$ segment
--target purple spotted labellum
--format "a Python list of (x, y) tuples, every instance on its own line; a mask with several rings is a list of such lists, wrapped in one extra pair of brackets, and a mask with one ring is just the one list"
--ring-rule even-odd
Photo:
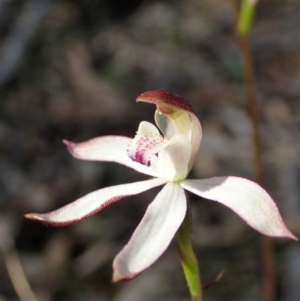
[(204, 198), (221, 203), (234, 211), (250, 226), (261, 233), (267, 236), (297, 239), (286, 227), (273, 200), (266, 191), (257, 184), (249, 180), (232, 176), (203, 179), (186, 179), (194, 163), (202, 138), (202, 131), (200, 123), (189, 103), (180, 97), (163, 91), (148, 91), (138, 96), (137, 101), (152, 103), (156, 105), (155, 120), (157, 127), (146, 121), (141, 121), (136, 135), (133, 139), (119, 136), (107, 136), (95, 138), (82, 143), (64, 142), (72, 156), (78, 159), (114, 162), (127, 166), (139, 172), (154, 177), (149, 180), (103, 188), (87, 195), (57, 210), (46, 213), (29, 213), (24, 217), (52, 226), (64, 226), (72, 224), (87, 218), (108, 206), (126, 197), (140, 193), (157, 186), (165, 185), (148, 207), (142, 220), (134, 232), (130, 240), (115, 258), (113, 265), (113, 281), (131, 279), (137, 276), (157, 260), (167, 248), (182, 222), (185, 216), (187, 208), (187, 202), (184, 189)]

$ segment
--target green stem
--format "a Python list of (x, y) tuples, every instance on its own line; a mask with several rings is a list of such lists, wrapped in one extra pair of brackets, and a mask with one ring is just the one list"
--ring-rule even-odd
[(245, 36), (243, 35), (248, 35), (251, 29), (254, 17), (255, 10), (255, 6), (257, 1), (253, 0), (242, 0), (237, 28), (240, 35)]
[(192, 248), (191, 239), (190, 227), (189, 214), (187, 213), (183, 222), (178, 231), (176, 235), (177, 244), (181, 262), (185, 276), (189, 289), (192, 301), (203, 301), (202, 287), (201, 282), (197, 259)]

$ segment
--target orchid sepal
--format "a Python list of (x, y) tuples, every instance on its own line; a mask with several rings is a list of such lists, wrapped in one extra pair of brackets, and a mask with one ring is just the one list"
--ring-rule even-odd
[(130, 240), (115, 258), (113, 265), (113, 282), (117, 282), (123, 280), (128, 280), (134, 278), (155, 262), (167, 248), (182, 222), (185, 216), (187, 208), (187, 203), (184, 191), (179, 184), (175, 183), (169, 182), (163, 188), (149, 206), (142, 220), (134, 232)]
[(73, 224), (90, 217), (108, 206), (129, 196), (134, 195), (158, 186), (165, 184), (166, 180), (158, 178), (154, 178), (149, 180), (103, 188), (88, 194), (83, 197), (56, 210), (46, 213), (31, 213), (25, 214), (25, 218), (37, 221), (49, 226), (60, 227), (67, 226)]
[(113, 162), (121, 164), (131, 168), (141, 173), (154, 177), (158, 177), (158, 173), (152, 168), (146, 165), (140, 164), (134, 161), (128, 156), (128, 152), (129, 146), (132, 141), (132, 138), (125, 137), (119, 136), (104, 136), (91, 139), (80, 143), (76, 143), (65, 140), (63, 140), (64, 144), (66, 145), (69, 152), (74, 158), (82, 160), (96, 161)]
[(185, 189), (197, 195), (210, 200), (218, 202), (230, 208), (237, 214), (250, 226), (259, 232), (267, 236), (297, 240), (297, 238), (288, 230), (281, 217), (278, 208), (268, 193), (260, 186), (254, 182), (240, 177), (226, 176), (228, 177), (216, 177), (200, 180), (185, 180), (181, 182), (181, 186)]

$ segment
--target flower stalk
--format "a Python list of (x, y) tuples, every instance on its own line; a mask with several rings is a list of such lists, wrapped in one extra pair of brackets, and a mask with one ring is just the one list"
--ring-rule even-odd
[(237, 27), (239, 34), (243, 36), (248, 35), (252, 27), (252, 25), (254, 18), (255, 11), (255, 7), (258, 1), (259, 0), (242, 0), (241, 5)]
[(177, 232), (176, 237), (177, 245), (179, 253), (182, 266), (187, 283), (190, 293), (192, 301), (203, 301), (203, 294), (201, 281), (200, 274), (198, 266), (198, 262), (192, 247), (191, 240), (191, 233), (190, 224), (189, 213), (187, 212), (184, 220)]
[[(264, 178), (262, 166), (261, 141), (259, 130), (258, 103), (255, 87), (255, 75), (253, 65), (253, 59), (250, 47), (249, 36), (252, 27), (256, 5), (258, 1), (248, 0), (243, 0), (239, 9), (236, 0), (231, 0), (236, 21), (236, 25), (239, 41), (242, 59), (247, 101), (248, 107), (248, 111), (252, 126), (253, 152), (254, 156), (255, 178), (257, 183), (264, 187)], [(264, 297), (266, 301), (276, 301), (275, 292), (275, 274), (273, 250), (273, 245), (271, 240), (267, 237), (263, 236), (261, 240), (262, 265), (263, 269), (263, 279), (262, 283), (263, 287)]]

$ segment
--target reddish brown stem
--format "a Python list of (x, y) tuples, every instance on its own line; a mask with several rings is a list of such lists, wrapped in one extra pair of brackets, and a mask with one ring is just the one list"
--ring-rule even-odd
[[(255, 171), (255, 180), (262, 186), (264, 186), (264, 177), (262, 167), (261, 146), (261, 142), (259, 130), (258, 104), (255, 88), (255, 78), (253, 66), (253, 61), (249, 43), (249, 36), (239, 34), (239, 40), (242, 59), (247, 101), (249, 114), (251, 121), (253, 134), (252, 138), (253, 142), (253, 147)], [(263, 236), (261, 239), (261, 247), (263, 266), (263, 282), (262, 280), (263, 287), (264, 299), (267, 301), (276, 301), (275, 286), (275, 276), (272, 241), (267, 237)], [(238, 6), (236, 0), (231, 0), (236, 21), (238, 25)]]

